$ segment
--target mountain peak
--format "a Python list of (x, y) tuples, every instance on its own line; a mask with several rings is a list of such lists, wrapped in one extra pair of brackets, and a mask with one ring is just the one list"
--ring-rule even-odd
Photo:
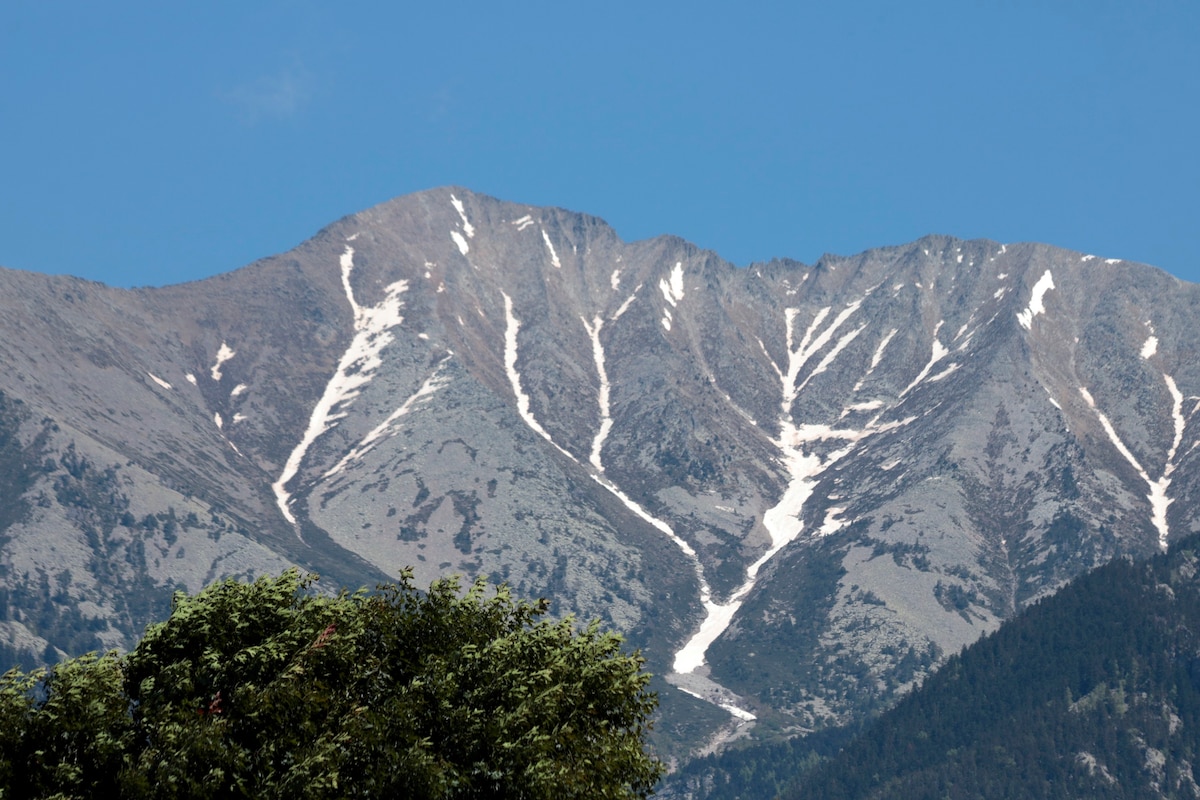
[[(0, 614), (0, 643), (14, 659), (87, 646), (128, 646), (179, 586), (194, 590), (215, 578), (302, 566), (354, 587), (411, 564), (420, 583), (453, 572), (504, 579), (520, 596), (549, 596), (557, 613), (599, 618), (626, 634), (676, 689), (664, 690), (664, 712), (696, 732), (767, 722), (763, 729), (814, 729), (870, 712), (917, 682), (943, 658), (1074, 576), (1115, 556), (1150, 554), (1195, 527), (1200, 375), (1191, 358), (1197, 291), (1150, 268), (1042, 246), (936, 236), (807, 265), (784, 259), (740, 269), (675, 236), (626, 243), (600, 218), (504, 201), (444, 186), (389, 201), (337, 221), (294, 249), (217, 278), (153, 290), (125, 291), (25, 273), (1, 273), (4, 369), (0, 374), (0, 481), (9, 502), (0, 517), (0, 589), (21, 602)], [(701, 742), (666, 725), (662, 747), (686, 749)]]

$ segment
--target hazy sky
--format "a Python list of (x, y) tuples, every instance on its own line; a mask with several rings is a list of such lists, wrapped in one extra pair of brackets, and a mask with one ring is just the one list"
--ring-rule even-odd
[(1194, 0), (873, 2), (419, 2), (74, 2), (7, 0), (0, 5), (0, 266), (83, 276), (122, 286), (179, 282), (234, 269), (256, 258), (289, 249), (339, 217), (402, 194), (450, 183), (529, 204), (560, 206), (604, 217), (626, 240), (675, 233), (740, 265), (781, 255), (812, 263), (824, 252), (847, 254), (937, 233), (1010, 242), (1031, 240), (1154, 264), (1188, 280), (1200, 280), (1200, 4)]

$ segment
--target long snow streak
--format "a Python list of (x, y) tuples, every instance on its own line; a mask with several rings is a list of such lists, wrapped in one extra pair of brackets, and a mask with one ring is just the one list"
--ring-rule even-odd
[(845, 347), (857, 337), (866, 328), (865, 324), (858, 328), (844, 335), (832, 349), (827, 353), (813, 370), (807, 376), (797, 389), (797, 394), (802, 391), (812, 378), (819, 374), (823, 373), (832, 363)]
[(659, 283), (659, 287), (664, 297), (671, 306), (675, 308), (684, 295), (683, 273), (682, 262), (677, 262), (673, 268), (669, 279), (662, 279)]
[(1120, 438), (1110, 420), (1097, 406), (1090, 392), (1084, 387), (1079, 388), (1081, 396), (1094, 412), (1113, 445), (1131, 465), (1148, 486), (1149, 490), (1147, 497), (1151, 506), (1151, 521), (1158, 534), (1160, 548), (1165, 551), (1168, 545), (1169, 531), (1167, 512), (1173, 500), (1167, 493), (1171, 482), (1171, 477), (1177, 466), (1176, 459), (1184, 436), (1186, 421), (1183, 412), (1183, 397), (1172, 376), (1164, 372), (1163, 377), (1172, 399), (1172, 416), (1174, 435), (1161, 475), (1157, 480), (1152, 480), (1148, 473)]
[[(680, 674), (692, 673), (704, 662), (707, 649), (727, 628), (755, 583), (761, 567), (800, 535), (803, 529), (802, 512), (817, 485), (819, 476), (834, 463), (853, 450), (857, 443), (866, 437), (907, 424), (913, 418), (880, 424), (878, 415), (860, 429), (836, 429), (826, 425), (795, 424), (791, 409), (799, 392), (815, 374), (825, 370), (850, 342), (862, 332), (864, 326), (845, 334), (798, 386), (797, 382), (806, 363), (830, 341), (840, 327), (860, 306), (861, 300), (848, 305), (824, 330), (818, 331), (832, 309), (827, 307), (820, 310), (809, 325), (798, 346), (794, 346), (795, 324), (800, 309), (786, 309), (785, 318), (788, 363), (785, 370), (771, 362), (781, 381), (781, 409), (780, 434), (775, 443), (789, 478), (787, 486), (779, 502), (763, 515), (763, 524), (772, 539), (767, 551), (747, 569), (746, 582), (724, 603), (717, 603), (709, 596), (702, 597), (706, 615), (698, 631), (675, 655), (673, 670)], [(822, 440), (846, 441), (847, 445), (822, 457), (805, 451), (805, 444)], [(831, 513), (819, 535), (832, 533), (846, 523)], [(887, 340), (876, 352), (879, 356)]]
[(859, 381), (855, 385), (852, 391), (856, 393), (860, 390), (865, 381), (874, 371), (881, 361), (885, 349), (899, 330), (893, 327), (878, 345), (872, 357), (871, 363), (867, 371)]
[(354, 249), (348, 244), (340, 259), (343, 288), (354, 315), (355, 336), (341, 357), (334, 373), (313, 411), (303, 438), (290, 455), (279, 478), (272, 486), (281, 512), (288, 521), (295, 524), (296, 520), (289, 507), (291, 498), (286, 486), (296, 475), (307, 451), (312, 444), (346, 415), (344, 407), (356, 398), (370, 382), (381, 363), (381, 351), (394, 340), (389, 330), (403, 322), (401, 296), (407, 289), (407, 281), (402, 280), (387, 286), (383, 300), (377, 306), (363, 307), (356, 302), (350, 281), (353, 265)]
[(1052, 275), (1050, 270), (1046, 270), (1032, 288), (1030, 303), (1027, 308), (1016, 315), (1020, 325), (1027, 330), (1031, 329), (1033, 318), (1037, 315), (1045, 312), (1043, 301), (1046, 292), (1055, 288)]
[(542, 229), (542, 234), (544, 242), (550, 253), (552, 265), (556, 268), (561, 268), (561, 263), (552, 242), (544, 229)]
[(161, 387), (168, 390), (173, 389), (170, 383), (160, 378), (152, 373), (147, 372), (147, 375), (157, 384)]
[(584, 316), (581, 320), (592, 342), (593, 354), (599, 380), (598, 402), (600, 414), (600, 427), (593, 441), (589, 461), (599, 471), (603, 471), (601, 456), (603, 444), (614, 424), (610, 414), (610, 386), (606, 370), (604, 349), (599, 337), (603, 324), (603, 317), (597, 313), (590, 325)]
[[(931, 356), (930, 360), (912, 382), (900, 393), (899, 397), (903, 398), (910, 391), (927, 378), (933, 367), (950, 352), (938, 339), (938, 332), (943, 324), (940, 320), (934, 331)], [(947, 373), (938, 375), (936, 379), (944, 378)]]
[[(601, 399), (602, 419), (601, 432), (593, 443), (594, 466), (598, 469), (591, 476), (597, 483), (618, 498), (630, 511), (670, 538), (690, 560), (696, 572), (701, 590), (702, 601), (706, 602), (711, 596), (711, 590), (704, 577), (702, 568), (695, 550), (665, 522), (655, 517), (639, 504), (625, 494), (611, 481), (603, 475), (601, 466), (597, 463), (604, 436), (608, 433), (604, 428), (604, 420), (612, 421), (607, 415), (607, 376), (603, 368), (604, 353), (598, 342), (601, 326), (599, 317), (595, 317), (591, 325), (584, 319), (584, 324), (593, 340), (594, 351), (602, 379)], [(573, 462), (580, 463), (572, 454), (557, 444), (532, 414), (528, 397), (521, 388), (520, 375), (517, 371), (519, 320), (514, 316), (511, 298), (503, 291), (506, 319), (505, 346), (505, 368), (517, 402), (518, 412), (527, 425)]]
[(620, 318), (629, 308), (636, 298), (638, 293), (642, 287), (640, 283), (634, 290), (632, 294), (624, 301), (612, 318), (614, 321)]
[(530, 398), (521, 387), (520, 376), (516, 368), (518, 357), (518, 334), (521, 322), (514, 316), (512, 300), (506, 293), (501, 292), (504, 300), (506, 320), (505, 343), (505, 369), (517, 403), (518, 412), (529, 427), (562, 452), (570, 457), (569, 453), (555, 443), (550, 435), (535, 418), (530, 409)]
[[(583, 317), (583, 324), (593, 344), (593, 353), (601, 383), (599, 398), (601, 413), (601, 427), (593, 441), (590, 462), (595, 469), (591, 476), (597, 483), (616, 497), (635, 515), (670, 538), (688, 558), (696, 572), (703, 604), (710, 619), (715, 614), (724, 619), (724, 624), (713, 634), (712, 639), (728, 625), (729, 619), (741, 601), (728, 612), (728, 617), (722, 617), (724, 607), (713, 602), (711, 588), (704, 576), (703, 570), (695, 549), (674, 531), (669, 524), (653, 515), (626, 494), (603, 474), (601, 455), (603, 443), (612, 425), (608, 404), (609, 387), (605, 365), (605, 356), (600, 339), (603, 319), (597, 314), (590, 323)], [(518, 413), (527, 425), (572, 461), (579, 462), (572, 454), (557, 444), (531, 412), (529, 398), (521, 387), (521, 379), (516, 367), (518, 359), (518, 338), (520, 323), (514, 313), (512, 299), (503, 291), (506, 322), (504, 359), (506, 372), (517, 403)], [(727, 711), (747, 720), (754, 716), (741, 709)], [(701, 645), (700, 660), (711, 639)], [(695, 665), (676, 672), (691, 672), (699, 662)], [(711, 626), (702, 630), (701, 635), (706, 635)], [(677, 654), (676, 663), (681, 663)], [(684, 655), (684, 664), (689, 657)]]
[(453, 194), (451, 194), (451, 200), (452, 204), (458, 213), (462, 220), (463, 225), (463, 229), (468, 238), (473, 238), (475, 233), (475, 229), (469, 221), (466, 215), (463, 203)]
[(827, 306), (819, 311), (805, 333), (798, 348), (793, 349), (794, 333), (794, 321), (800, 309), (786, 309), (785, 314), (788, 369), (784, 377), (782, 410), (785, 417), (790, 417), (791, 407), (799, 393), (800, 388), (797, 383), (800, 372), (810, 358), (823, 348), (849, 316), (856, 312), (862, 302), (861, 298), (848, 305), (824, 331), (814, 337), (814, 333), (830, 312), (831, 308)]
[(387, 434), (392, 433), (392, 427), (395, 422), (406, 415), (419, 403), (429, 398), (450, 382), (449, 378), (441, 376), (442, 368), (451, 356), (447, 355), (439, 362), (434, 371), (423, 383), (419, 389), (407, 399), (381, 423), (372, 430), (332, 468), (325, 473), (323, 477), (328, 478), (340, 472), (349, 464), (360, 459), (372, 450)]

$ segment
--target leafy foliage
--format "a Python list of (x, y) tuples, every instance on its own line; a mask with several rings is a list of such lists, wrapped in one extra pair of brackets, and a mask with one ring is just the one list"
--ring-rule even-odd
[(623, 798), (647, 796), (662, 773), (661, 764), (646, 754), (643, 742), (656, 701), (638, 655), (621, 653), (619, 637), (591, 625), (577, 632), (571, 621), (541, 620), (547, 605), (514, 601), (503, 586), (490, 597), (482, 580), (463, 593), (454, 580), (439, 581), (423, 594), (412, 586), (410, 574), (376, 592), (328, 597), (307, 592), (309, 582), (293, 571), (247, 584), (225, 580), (192, 597), (178, 593), (170, 619), (149, 628), (136, 650), (124, 658), (88, 656), (28, 674), (9, 672), (0, 683), (0, 797), (201, 797)]

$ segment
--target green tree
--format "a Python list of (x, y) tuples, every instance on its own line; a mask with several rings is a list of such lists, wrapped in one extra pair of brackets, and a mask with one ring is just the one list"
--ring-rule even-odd
[[(515, 601), (504, 586), (491, 593), (482, 580), (463, 593), (455, 580), (438, 581), (425, 593), (413, 588), (410, 572), (376, 592), (319, 596), (295, 570), (275, 578), (217, 583), (194, 597), (178, 594), (169, 620), (151, 627), (130, 656), (79, 659), (28, 677), (9, 672), (0, 687), (0, 797), (112, 796), (111, 786), (127, 797), (186, 798), (214, 797), (627, 798), (648, 796), (663, 769), (645, 750), (644, 739), (655, 704), (640, 655), (621, 653), (620, 638), (593, 625), (577, 631), (571, 620), (545, 621), (546, 604)], [(71, 703), (91, 708), (89, 730), (66, 729)], [(74, 734), (75, 745), (47, 749), (38, 741), (66, 741)], [(31, 767), (27, 755), (42, 746), (44, 759)]]

